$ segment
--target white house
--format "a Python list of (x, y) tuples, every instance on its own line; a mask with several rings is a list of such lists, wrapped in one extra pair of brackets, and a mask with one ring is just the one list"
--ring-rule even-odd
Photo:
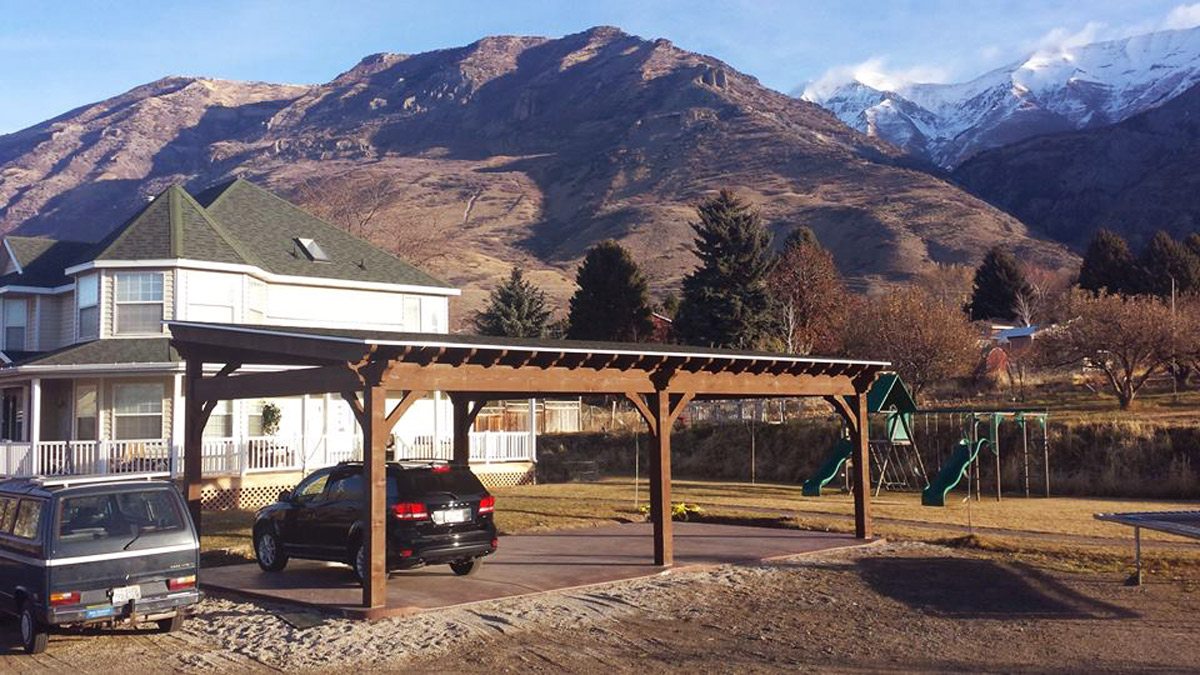
[[(94, 244), (7, 235), (0, 255), (0, 475), (36, 473), (94, 473), (180, 469), (179, 454), (183, 448), (182, 364), (170, 346), (164, 320), (358, 328), (427, 333), (448, 332), (448, 300), (460, 292), (363, 240), (325, 222), (252, 183), (237, 178), (192, 196), (180, 186), (170, 186), (101, 242)], [(205, 430), (205, 472), (214, 477), (296, 473), (355, 456), (359, 435), (346, 402), (326, 396), (271, 400), (282, 413), (277, 433), (263, 433), (264, 400), (224, 403), (213, 414)], [(438, 394), (415, 405), (395, 427), (396, 456), (450, 456), (450, 404)], [(473, 437), (473, 460), (532, 460), (534, 449), (530, 433)], [(277, 475), (278, 485), (291, 482)]]

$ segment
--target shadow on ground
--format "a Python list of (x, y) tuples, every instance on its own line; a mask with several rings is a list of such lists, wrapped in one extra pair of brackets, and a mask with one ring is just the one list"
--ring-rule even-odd
[(880, 595), (895, 600), (923, 613), (966, 619), (1011, 619), (1034, 618), (1086, 619), (1114, 619), (1137, 618), (1138, 614), (1121, 607), (1087, 597), (1051, 575), (1024, 564), (960, 558), (868, 558), (858, 561), (857, 567), (865, 582)]

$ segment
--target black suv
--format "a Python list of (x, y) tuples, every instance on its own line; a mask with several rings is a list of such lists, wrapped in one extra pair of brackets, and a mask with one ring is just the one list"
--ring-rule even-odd
[[(479, 568), (483, 557), (496, 551), (498, 541), (493, 520), (495, 501), (469, 468), (438, 462), (400, 462), (387, 464), (387, 514), (386, 535), (388, 571), (406, 569), (432, 564), (449, 564), (456, 575), (469, 575)], [(279, 501), (258, 511), (254, 528), (254, 546), (259, 566), (266, 571), (281, 571), (291, 557), (349, 563), (361, 582), (367, 568), (363, 540), (365, 521), (362, 514), (363, 466), (360, 462), (347, 462), (309, 474), (293, 491), (281, 493)]]
[(83, 478), (12, 479), (0, 481), (0, 610), (19, 616), (21, 638), (27, 653), (44, 652), (51, 626), (116, 625), (156, 622), (161, 631), (174, 631), (182, 625), (184, 609), (201, 599), (196, 583), (199, 543), (186, 506), (174, 484), (154, 476), (112, 476)]

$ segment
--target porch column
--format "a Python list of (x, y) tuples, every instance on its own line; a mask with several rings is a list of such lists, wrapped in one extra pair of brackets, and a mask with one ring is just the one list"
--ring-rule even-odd
[(171, 434), (170, 441), (170, 468), (172, 477), (177, 477), (181, 472), (180, 461), (182, 457), (185, 436), (184, 425), (185, 415), (183, 389), (183, 375), (177, 373), (173, 377)]
[(371, 608), (386, 606), (386, 586), (387, 582), (385, 533), (386, 515), (386, 442), (391, 429), (386, 420), (386, 389), (381, 386), (369, 386), (364, 389), (363, 412), (362, 418), (364, 479), (365, 486), (363, 507), (367, 523), (367, 531), (363, 542), (368, 562), (368, 572), (363, 582), (363, 606)]
[(528, 443), (529, 441), (529, 460), (536, 463), (537, 427), (538, 421), (536, 413), (536, 398), (529, 398), (530, 411), (529, 416), (529, 426), (530, 424)]
[(35, 475), (41, 474), (41, 454), (38, 447), (40, 440), (41, 406), (41, 378), (31, 378), (29, 393), (30, 401), (26, 423), (27, 436), (31, 445), (31, 452), (34, 459), (33, 471)]
[(873, 536), (870, 501), (869, 435), (870, 429), (866, 391), (849, 397), (853, 406), (856, 422), (851, 430), (854, 447), (853, 464), (854, 470), (853, 493), (855, 508), (855, 532), (857, 538), (868, 539)]

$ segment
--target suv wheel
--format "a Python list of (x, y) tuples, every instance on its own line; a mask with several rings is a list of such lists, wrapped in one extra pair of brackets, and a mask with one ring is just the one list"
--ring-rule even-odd
[(28, 654), (39, 654), (45, 651), (48, 643), (49, 629), (36, 618), (31, 603), (27, 601), (22, 604), (19, 620), (22, 643), (25, 650)]
[(182, 627), (184, 622), (184, 617), (182, 612), (177, 612), (173, 617), (156, 621), (159, 633), (171, 633), (179, 631)]
[(361, 540), (353, 543), (351, 547), (350, 556), (350, 563), (356, 576), (360, 583), (364, 583), (369, 573), (369, 568), (366, 549)]
[(254, 541), (255, 552), (257, 561), (261, 569), (273, 572), (282, 570), (288, 564), (288, 556), (283, 550), (281, 543), (275, 533), (268, 528), (256, 534)]
[(474, 559), (452, 562), (450, 566), (455, 575), (462, 576), (467, 576), (475, 574), (481, 567), (483, 563), (482, 558), (474, 558)]

